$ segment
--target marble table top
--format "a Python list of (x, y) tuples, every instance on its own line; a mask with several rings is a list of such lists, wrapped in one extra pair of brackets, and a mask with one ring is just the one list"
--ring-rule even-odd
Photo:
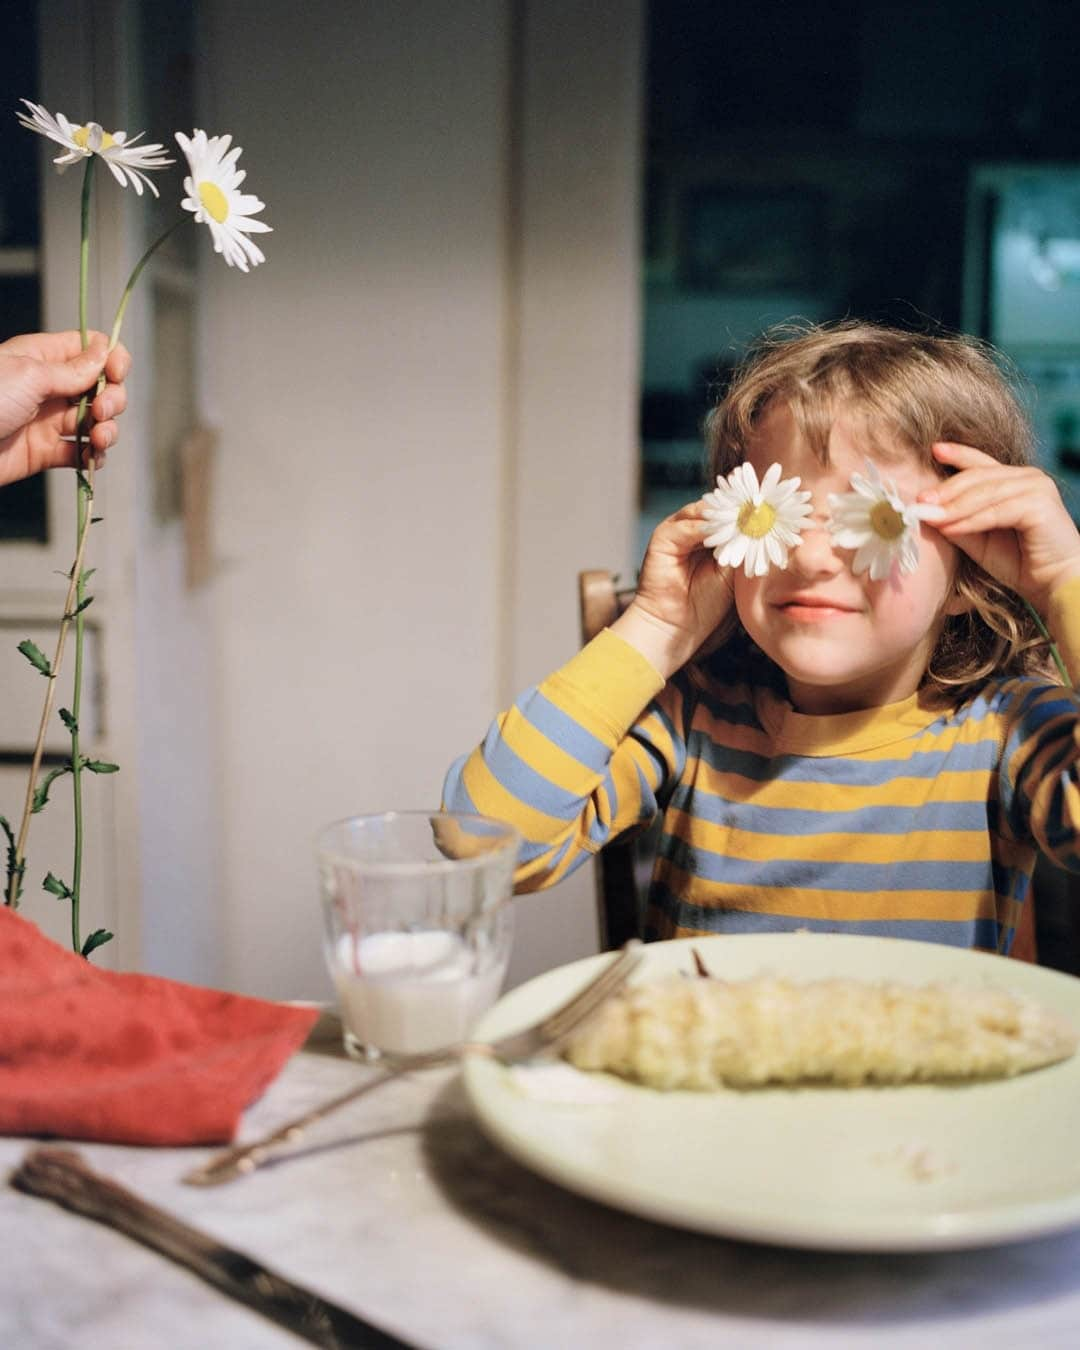
[[(211, 1151), (77, 1145), (92, 1166), (184, 1219), (415, 1346), (489, 1350), (506, 1347), (767, 1348), (906, 1347), (1073, 1347), (1080, 1343), (1080, 1231), (992, 1249), (896, 1256), (802, 1252), (746, 1244), (682, 1232), (604, 1208), (542, 1180), (497, 1151), (474, 1124), (456, 1072), (447, 1068), (398, 1080), (317, 1126), (298, 1155), (223, 1187), (200, 1189), (181, 1185), (179, 1176)], [(301, 1344), (287, 1331), (211, 1289), (191, 1274), (122, 1235), (5, 1186), (0, 1191), (0, 1346), (21, 1350), (269, 1349)], [(346, 1087), (362, 1069), (314, 1048), (296, 1056), (245, 1118), (242, 1137), (253, 1137)], [(2, 1139), (0, 1165), (5, 1180), (33, 1141)]]

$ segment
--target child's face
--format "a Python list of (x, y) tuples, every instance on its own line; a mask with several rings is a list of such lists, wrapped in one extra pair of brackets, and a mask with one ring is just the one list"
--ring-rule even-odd
[(790, 698), (798, 711), (815, 714), (840, 713), (885, 705), (909, 697), (920, 685), (945, 617), (966, 607), (952, 594), (958, 551), (930, 526), (921, 526), (919, 565), (913, 573), (903, 576), (896, 567), (880, 582), (852, 572), (853, 551), (837, 548), (826, 526), (829, 494), (849, 492), (851, 474), (864, 472), (866, 458), (874, 459), (908, 502), (939, 481), (933, 470), (911, 457), (881, 460), (855, 420), (841, 411), (830, 432), (828, 466), (823, 466), (803, 439), (787, 405), (776, 405), (764, 414), (747, 457), (760, 478), (772, 463), (779, 462), (785, 478), (800, 476), (802, 488), (811, 492), (814, 515), (808, 520), (784, 570), (771, 568), (765, 577), (750, 579), (739, 568), (732, 574), (736, 605), (743, 626), (759, 647), (786, 672)]

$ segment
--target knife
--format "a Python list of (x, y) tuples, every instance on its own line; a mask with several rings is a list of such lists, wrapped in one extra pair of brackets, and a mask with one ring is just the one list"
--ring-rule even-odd
[(118, 1183), (92, 1170), (77, 1151), (59, 1148), (38, 1148), (28, 1153), (10, 1179), (11, 1186), (22, 1192), (54, 1201), (65, 1208), (114, 1228), (194, 1272), (213, 1287), (282, 1325), (314, 1345), (335, 1350), (414, 1350), (408, 1344), (271, 1270), (239, 1250), (227, 1246), (151, 1204)]

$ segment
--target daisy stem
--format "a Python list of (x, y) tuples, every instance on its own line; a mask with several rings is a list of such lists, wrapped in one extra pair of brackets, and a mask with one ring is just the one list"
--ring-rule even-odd
[[(14, 850), (14, 867), (6, 904), (15, 907), (18, 900), (18, 883), (25, 868), (26, 845), (46, 736), (68, 632), (73, 615), (76, 621), (76, 649), (72, 716), (73, 720), (71, 766), (73, 786), (75, 833), (75, 875), (71, 888), (73, 949), (80, 952), (78, 897), (82, 850), (82, 823), (80, 770), (81, 764), (77, 726), (81, 689), (83, 634), (80, 607), (83, 597), (83, 562), (93, 500), (92, 467), (85, 474), (82, 469), (89, 398), (84, 395), (79, 402), (76, 420), (77, 536), (76, 558), (69, 575), (69, 582), (52, 662), (49, 667), (45, 697), (29, 774), (22, 816)], [(79, 320), (81, 344), (84, 349), (88, 346), (87, 310), (91, 189), (95, 155), (87, 158), (82, 187), (79, 283)]]
[(97, 156), (92, 154), (87, 157), (84, 173), (81, 198), (81, 221), (79, 287), (79, 322), (82, 348), (86, 348), (88, 344), (87, 310), (89, 261), (90, 213), (91, 194), (94, 166)]
[(116, 346), (127, 306), (134, 288), (143, 270), (156, 250), (190, 217), (181, 216), (146, 249), (134, 268), (128, 280), (116, 312), (109, 342), (110, 351)]
[(1025, 598), (1024, 603), (1032, 616), (1040, 633), (1048, 643), (1051, 656), (1061, 677), (1063, 685), (1067, 688), (1073, 688), (1072, 681), (1062, 659), (1058, 648), (1038, 611)]
[[(79, 925), (83, 842), (82, 762), (79, 733), (85, 633), (84, 628), (85, 578), (82, 564), (92, 515), (93, 493), (93, 463), (88, 453), (84, 456), (84, 438), (87, 434), (88, 400), (85, 396), (80, 400), (76, 442), (77, 528), (76, 553), (62, 625), (70, 622), (73, 613), (75, 622), (75, 642), (70, 734), (74, 834), (72, 876), (70, 887), (72, 948), (77, 952), (82, 951)], [(84, 350), (88, 344), (87, 305), (89, 265), (90, 209), (93, 169), (97, 156), (92, 154), (86, 161), (81, 204), (79, 312), (81, 342)], [(72, 585), (74, 589), (74, 610), (70, 602)]]
[[(75, 659), (72, 700), (71, 767), (73, 782), (74, 840), (73, 874), (70, 888), (72, 908), (72, 947), (77, 952), (81, 951), (79, 907), (84, 836), (81, 784), (82, 761), (79, 734), (83, 664), (85, 588), (84, 562), (93, 504), (93, 461), (85, 456), (88, 395), (81, 398), (77, 413), (76, 436), (77, 501), (77, 546), (48, 682), (17, 840), (7, 904), (17, 906), (19, 885), (45, 740), (67, 636), (72, 620), (75, 626)], [(96, 155), (88, 158), (82, 188), (79, 289), (79, 325), (82, 348), (88, 347), (88, 293), (90, 214), (92, 172)], [(109, 351), (116, 347), (128, 303), (141, 273), (157, 249), (188, 217), (182, 216), (150, 245), (131, 272), (116, 312), (109, 341)], [(105, 385), (104, 373), (99, 378), (97, 392)]]

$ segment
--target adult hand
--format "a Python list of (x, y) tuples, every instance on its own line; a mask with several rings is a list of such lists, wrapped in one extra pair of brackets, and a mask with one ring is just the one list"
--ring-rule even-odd
[(131, 363), (130, 355), (122, 345), (107, 353), (107, 340), (102, 333), (91, 333), (89, 346), (84, 352), (78, 331), (18, 335), (0, 344), (0, 486), (47, 469), (75, 465), (75, 443), (61, 438), (75, 435), (78, 399), (85, 393), (93, 394), (98, 377), (105, 371), (106, 385), (90, 402), (89, 446), (98, 466), (117, 437), (115, 418), (125, 410), (127, 398), (124, 382)]
[(955, 443), (937, 443), (931, 448), (937, 460), (958, 470), (933, 490), (919, 493), (919, 500), (937, 502), (947, 514), (932, 525), (994, 578), (1026, 599), (1040, 613), (1046, 615), (1050, 594), (1066, 581), (1080, 575), (1080, 536), (1051, 477), (1035, 466), (1006, 466), (978, 449)]
[(652, 534), (639, 578), (635, 598), (611, 628), (638, 649), (666, 679), (686, 663), (717, 628), (732, 607), (733, 595), (729, 569), (718, 568), (711, 551), (704, 548), (701, 542), (708, 531), (702, 501), (689, 504), (662, 522)]

